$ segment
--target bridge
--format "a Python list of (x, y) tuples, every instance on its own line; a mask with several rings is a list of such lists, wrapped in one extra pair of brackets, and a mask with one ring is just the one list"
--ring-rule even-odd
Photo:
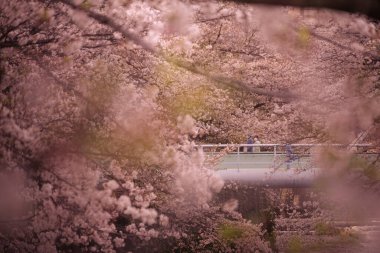
[(330, 146), (349, 149), (354, 152), (359, 156), (372, 160), (377, 158), (378, 154), (373, 152), (369, 152), (371, 145), (367, 144), (344, 145), (338, 144), (266, 144), (207, 144), (198, 146), (206, 153), (206, 165), (217, 170), (217, 172), (225, 181), (229, 181), (248, 184), (272, 187), (289, 187), (293, 188), (300, 187), (311, 187), (321, 173), (321, 169), (317, 167), (312, 155), (316, 148), (322, 146)]

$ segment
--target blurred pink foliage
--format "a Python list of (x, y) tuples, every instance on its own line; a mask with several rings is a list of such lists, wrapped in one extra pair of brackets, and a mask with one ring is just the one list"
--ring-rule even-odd
[[(259, 134), (263, 142), (297, 141), (353, 143), (363, 133), (362, 141), (370, 141), (378, 148), (379, 132), (379, 43), (378, 24), (361, 17), (328, 11), (301, 10), (294, 8), (273, 8), (206, 1), (194, 2), (172, 1), (17, 1), (0, 1), (0, 100), (0, 252), (125, 252), (164, 252), (171, 251), (268, 252), (272, 250), (260, 226), (244, 220), (237, 210), (240, 203), (235, 198), (220, 204), (212, 198), (223, 189), (224, 183), (214, 170), (205, 166), (205, 154), (195, 146), (200, 142), (244, 142), (247, 134)], [(368, 182), (359, 181), (358, 191), (342, 183), (331, 186), (337, 198), (351, 204), (366, 205), (378, 199), (378, 194), (369, 194), (363, 200), (357, 193), (368, 194), (360, 187), (378, 183), (379, 178), (375, 176)], [(339, 178), (339, 172), (351, 168), (350, 153), (337, 153), (336, 160), (328, 160), (321, 151), (321, 164), (331, 168), (333, 179)]]

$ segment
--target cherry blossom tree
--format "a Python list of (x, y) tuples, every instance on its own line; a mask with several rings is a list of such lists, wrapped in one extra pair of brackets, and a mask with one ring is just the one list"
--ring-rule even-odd
[[(258, 133), (264, 142), (337, 141), (348, 144), (359, 138), (377, 143), (379, 130), (378, 74), (379, 55), (377, 49), (379, 43), (378, 24), (362, 16), (312, 9), (278, 8), (204, 1), (185, 2), (179, 1), (28, 1), (0, 2), (0, 74), (1, 100), (0, 135), (1, 179), (0, 202), (0, 241), (4, 252), (53, 252), (76, 251), (81, 252), (168, 251), (270, 252), (271, 248), (259, 226), (246, 221), (236, 211), (235, 200), (219, 203), (212, 198), (223, 188), (223, 182), (213, 170), (205, 166), (203, 153), (195, 147), (195, 142), (244, 142), (247, 134)], [(344, 153), (331, 162), (328, 150), (320, 158), (325, 167), (353, 169), (351, 165), (339, 163), (352, 157)], [(330, 8), (364, 13), (376, 19), (376, 1), (372, 1), (374, 7), (370, 11), (326, 5)], [(375, 172), (365, 186), (379, 180)], [(285, 1), (278, 4), (294, 5)]]

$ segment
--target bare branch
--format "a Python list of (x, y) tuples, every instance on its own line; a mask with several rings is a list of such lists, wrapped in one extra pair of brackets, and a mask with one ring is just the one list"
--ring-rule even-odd
[(107, 26), (111, 28), (115, 31), (122, 33), (124, 37), (125, 37), (130, 40), (137, 45), (150, 52), (155, 53), (155, 49), (148, 43), (144, 40), (142, 39), (136, 34), (128, 30), (122, 25), (117, 24), (114, 20), (104, 15), (95, 12), (89, 9), (84, 8), (79, 5), (75, 5), (74, 3), (69, 0), (56, 0), (70, 7), (74, 10), (84, 13), (89, 17), (95, 20), (99, 23), (103, 25)]
[(371, 58), (371, 59), (376, 61), (380, 61), (380, 56), (368, 51), (360, 51), (355, 49), (351, 47), (337, 42), (331, 39), (316, 33), (312, 31), (310, 31), (310, 35), (318, 39), (329, 43), (340, 49), (352, 52), (361, 54), (364, 56)]
[(216, 44), (218, 39), (220, 38), (222, 29), (222, 24), (220, 24), (220, 27), (219, 27), (217, 36), (213, 42), (212, 43), (214, 46)]
[(177, 66), (187, 70), (191, 72), (205, 77), (212, 81), (223, 85), (227, 87), (240, 89), (242, 88), (250, 92), (260, 95), (264, 96), (281, 98), (285, 100), (291, 100), (296, 98), (296, 96), (287, 90), (273, 91), (269, 91), (266, 89), (254, 87), (250, 84), (231, 78), (209, 73), (202, 69), (197, 67), (193, 64), (183, 61), (171, 59), (166, 56), (165, 60)]
[(256, 4), (273, 5), (290, 6), (306, 8), (317, 8), (330, 9), (352, 13), (359, 13), (364, 14), (371, 18), (380, 19), (380, 0), (226, 0), (228, 1), (240, 3)]
[(201, 19), (198, 20), (194, 23), (203, 23), (219, 20), (229, 18), (235, 15), (233, 14), (226, 14), (228, 15), (224, 15), (211, 18)]

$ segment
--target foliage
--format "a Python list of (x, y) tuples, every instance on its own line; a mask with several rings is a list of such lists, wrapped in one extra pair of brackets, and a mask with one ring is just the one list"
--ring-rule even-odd
[(301, 238), (296, 237), (292, 237), (289, 242), (288, 244), (288, 248), (287, 248), (286, 252), (291, 253), (299, 253), (304, 251), (302, 243), (300, 239)]
[(339, 233), (339, 229), (335, 228), (333, 225), (326, 223), (320, 222), (315, 225), (315, 230), (317, 235), (335, 235)]
[[(347, 144), (357, 141), (371, 141), (378, 146), (379, 134), (379, 43), (378, 24), (360, 16), (324, 11), (277, 8), (206, 1), (144, 1), (16, 0), (0, 2), (0, 235), (1, 251), (10, 252), (118, 252), (127, 251), (150, 252), (180, 251), (269, 252), (265, 231), (241, 218), (235, 210), (236, 203), (219, 203), (212, 201), (215, 194), (221, 191), (224, 184), (216, 172), (204, 165), (204, 153), (195, 147), (197, 142), (244, 142), (248, 134), (258, 134), (264, 142), (310, 142), (326, 141)], [(321, 165), (331, 168), (331, 179), (345, 179), (359, 170), (372, 180), (359, 185), (372, 185), (378, 182), (377, 163), (353, 161), (350, 153), (335, 150), (318, 153)], [(300, 244), (295, 238), (288, 247), (293, 253), (302, 250)], [(347, 185), (339, 181), (332, 189), (341, 194)], [(375, 194), (366, 194), (366, 203), (377, 203)], [(353, 197), (363, 192), (349, 186)], [(346, 196), (340, 197), (351, 205), (357, 203)], [(330, 230), (321, 225), (320, 231)], [(291, 218), (297, 214), (289, 211)], [(373, 204), (375, 213), (379, 208)]]
[(232, 224), (222, 224), (219, 229), (219, 234), (222, 239), (225, 240), (230, 243), (237, 239), (241, 238), (243, 234), (243, 232), (242, 228), (239, 227), (235, 225), (235, 226)]

